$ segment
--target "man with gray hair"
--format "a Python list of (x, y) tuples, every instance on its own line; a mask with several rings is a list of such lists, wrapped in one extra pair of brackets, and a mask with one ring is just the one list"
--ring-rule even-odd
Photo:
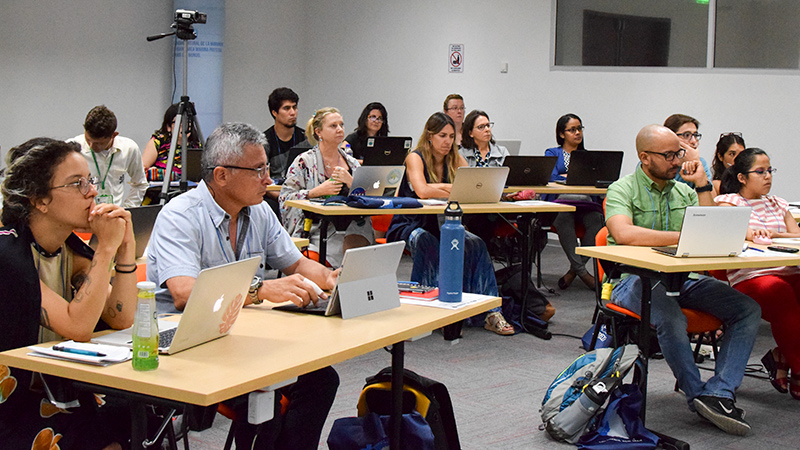
[[(301, 307), (318, 300), (314, 289), (304, 282), (305, 276), (323, 289), (334, 289), (338, 273), (302, 256), (274, 213), (263, 200), (267, 185), (271, 183), (263, 133), (244, 123), (226, 123), (215, 129), (208, 138), (202, 159), (203, 179), (196, 188), (175, 198), (164, 206), (155, 223), (148, 249), (147, 279), (158, 285), (156, 295), (159, 312), (183, 311), (200, 270), (255, 256), (262, 257), (262, 262), (254, 279), (245, 305), (261, 303), (265, 300), (277, 303), (291, 301)], [(333, 368), (327, 367), (299, 377), (296, 383), (280, 390), (290, 401), (288, 411), (280, 415), (280, 395), (276, 395), (277, 412), (274, 419), (261, 425), (257, 436), (256, 427), (243, 422), (237, 425), (236, 448), (317, 448), (322, 428), (338, 389), (338, 376)], [(272, 280), (263, 280), (266, 264), (281, 271), (288, 276)], [(233, 400), (234, 407), (247, 417), (246, 396)]]

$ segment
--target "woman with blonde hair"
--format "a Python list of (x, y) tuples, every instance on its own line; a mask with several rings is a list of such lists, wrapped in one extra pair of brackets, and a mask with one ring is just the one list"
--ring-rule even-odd
[[(455, 143), (455, 125), (451, 117), (442, 112), (436, 112), (428, 119), (416, 148), (408, 154), (405, 161), (406, 173), (400, 188), (400, 196), (424, 199), (449, 197), (450, 192), (457, 168), (467, 166), (466, 160), (458, 152)], [(430, 286), (438, 286), (439, 266), (439, 228), (437, 216), (431, 215), (395, 215), (387, 232), (387, 242), (404, 241), (413, 258), (411, 280)], [(467, 232), (465, 237), (463, 291), (468, 292), (496, 296), (498, 292), (493, 266), (484, 242), (474, 234)], [(515, 331), (502, 315), (499, 308), (495, 308), (484, 318), (484, 328), (502, 335), (513, 335)], [(475, 316), (479, 321), (483, 316)]]
[[(298, 156), (290, 166), (279, 197), (283, 225), (292, 236), (299, 237), (303, 229), (304, 216), (302, 210), (285, 206), (286, 200), (298, 200), (320, 198), (338, 195), (347, 195), (353, 179), (353, 170), (360, 166), (356, 160), (338, 147), (344, 139), (344, 126), (342, 116), (336, 108), (326, 107), (317, 111), (307, 124), (306, 135), (309, 141), (314, 147)], [(339, 266), (344, 250), (372, 244), (373, 235), (370, 218), (358, 217), (347, 217), (342, 219), (350, 221), (349, 225), (334, 223), (335, 229), (329, 231), (327, 259), (332, 266)], [(319, 224), (314, 224), (310, 231), (310, 251), (319, 252)], [(344, 234), (335, 230), (345, 228)]]

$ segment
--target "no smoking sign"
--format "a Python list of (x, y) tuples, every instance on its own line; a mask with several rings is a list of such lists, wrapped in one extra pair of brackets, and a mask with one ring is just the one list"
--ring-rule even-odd
[(450, 73), (462, 73), (464, 64), (464, 44), (450, 44), (449, 49), (449, 54), (448, 58), (449, 70)]

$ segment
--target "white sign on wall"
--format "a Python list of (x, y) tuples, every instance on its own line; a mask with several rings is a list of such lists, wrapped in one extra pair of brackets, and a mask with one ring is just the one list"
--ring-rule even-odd
[(451, 73), (463, 73), (464, 57), (464, 44), (450, 44), (449, 49), (448, 57), (449, 71)]

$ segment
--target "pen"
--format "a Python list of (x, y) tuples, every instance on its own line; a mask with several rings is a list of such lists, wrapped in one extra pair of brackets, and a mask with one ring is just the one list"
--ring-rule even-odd
[(104, 357), (108, 355), (98, 352), (92, 351), (66, 347), (60, 346), (53, 346), (53, 350), (82, 355), (98, 357)]
[(745, 249), (747, 250), (751, 250), (759, 252), (763, 252), (765, 251), (757, 248), (749, 247), (749, 246)]

